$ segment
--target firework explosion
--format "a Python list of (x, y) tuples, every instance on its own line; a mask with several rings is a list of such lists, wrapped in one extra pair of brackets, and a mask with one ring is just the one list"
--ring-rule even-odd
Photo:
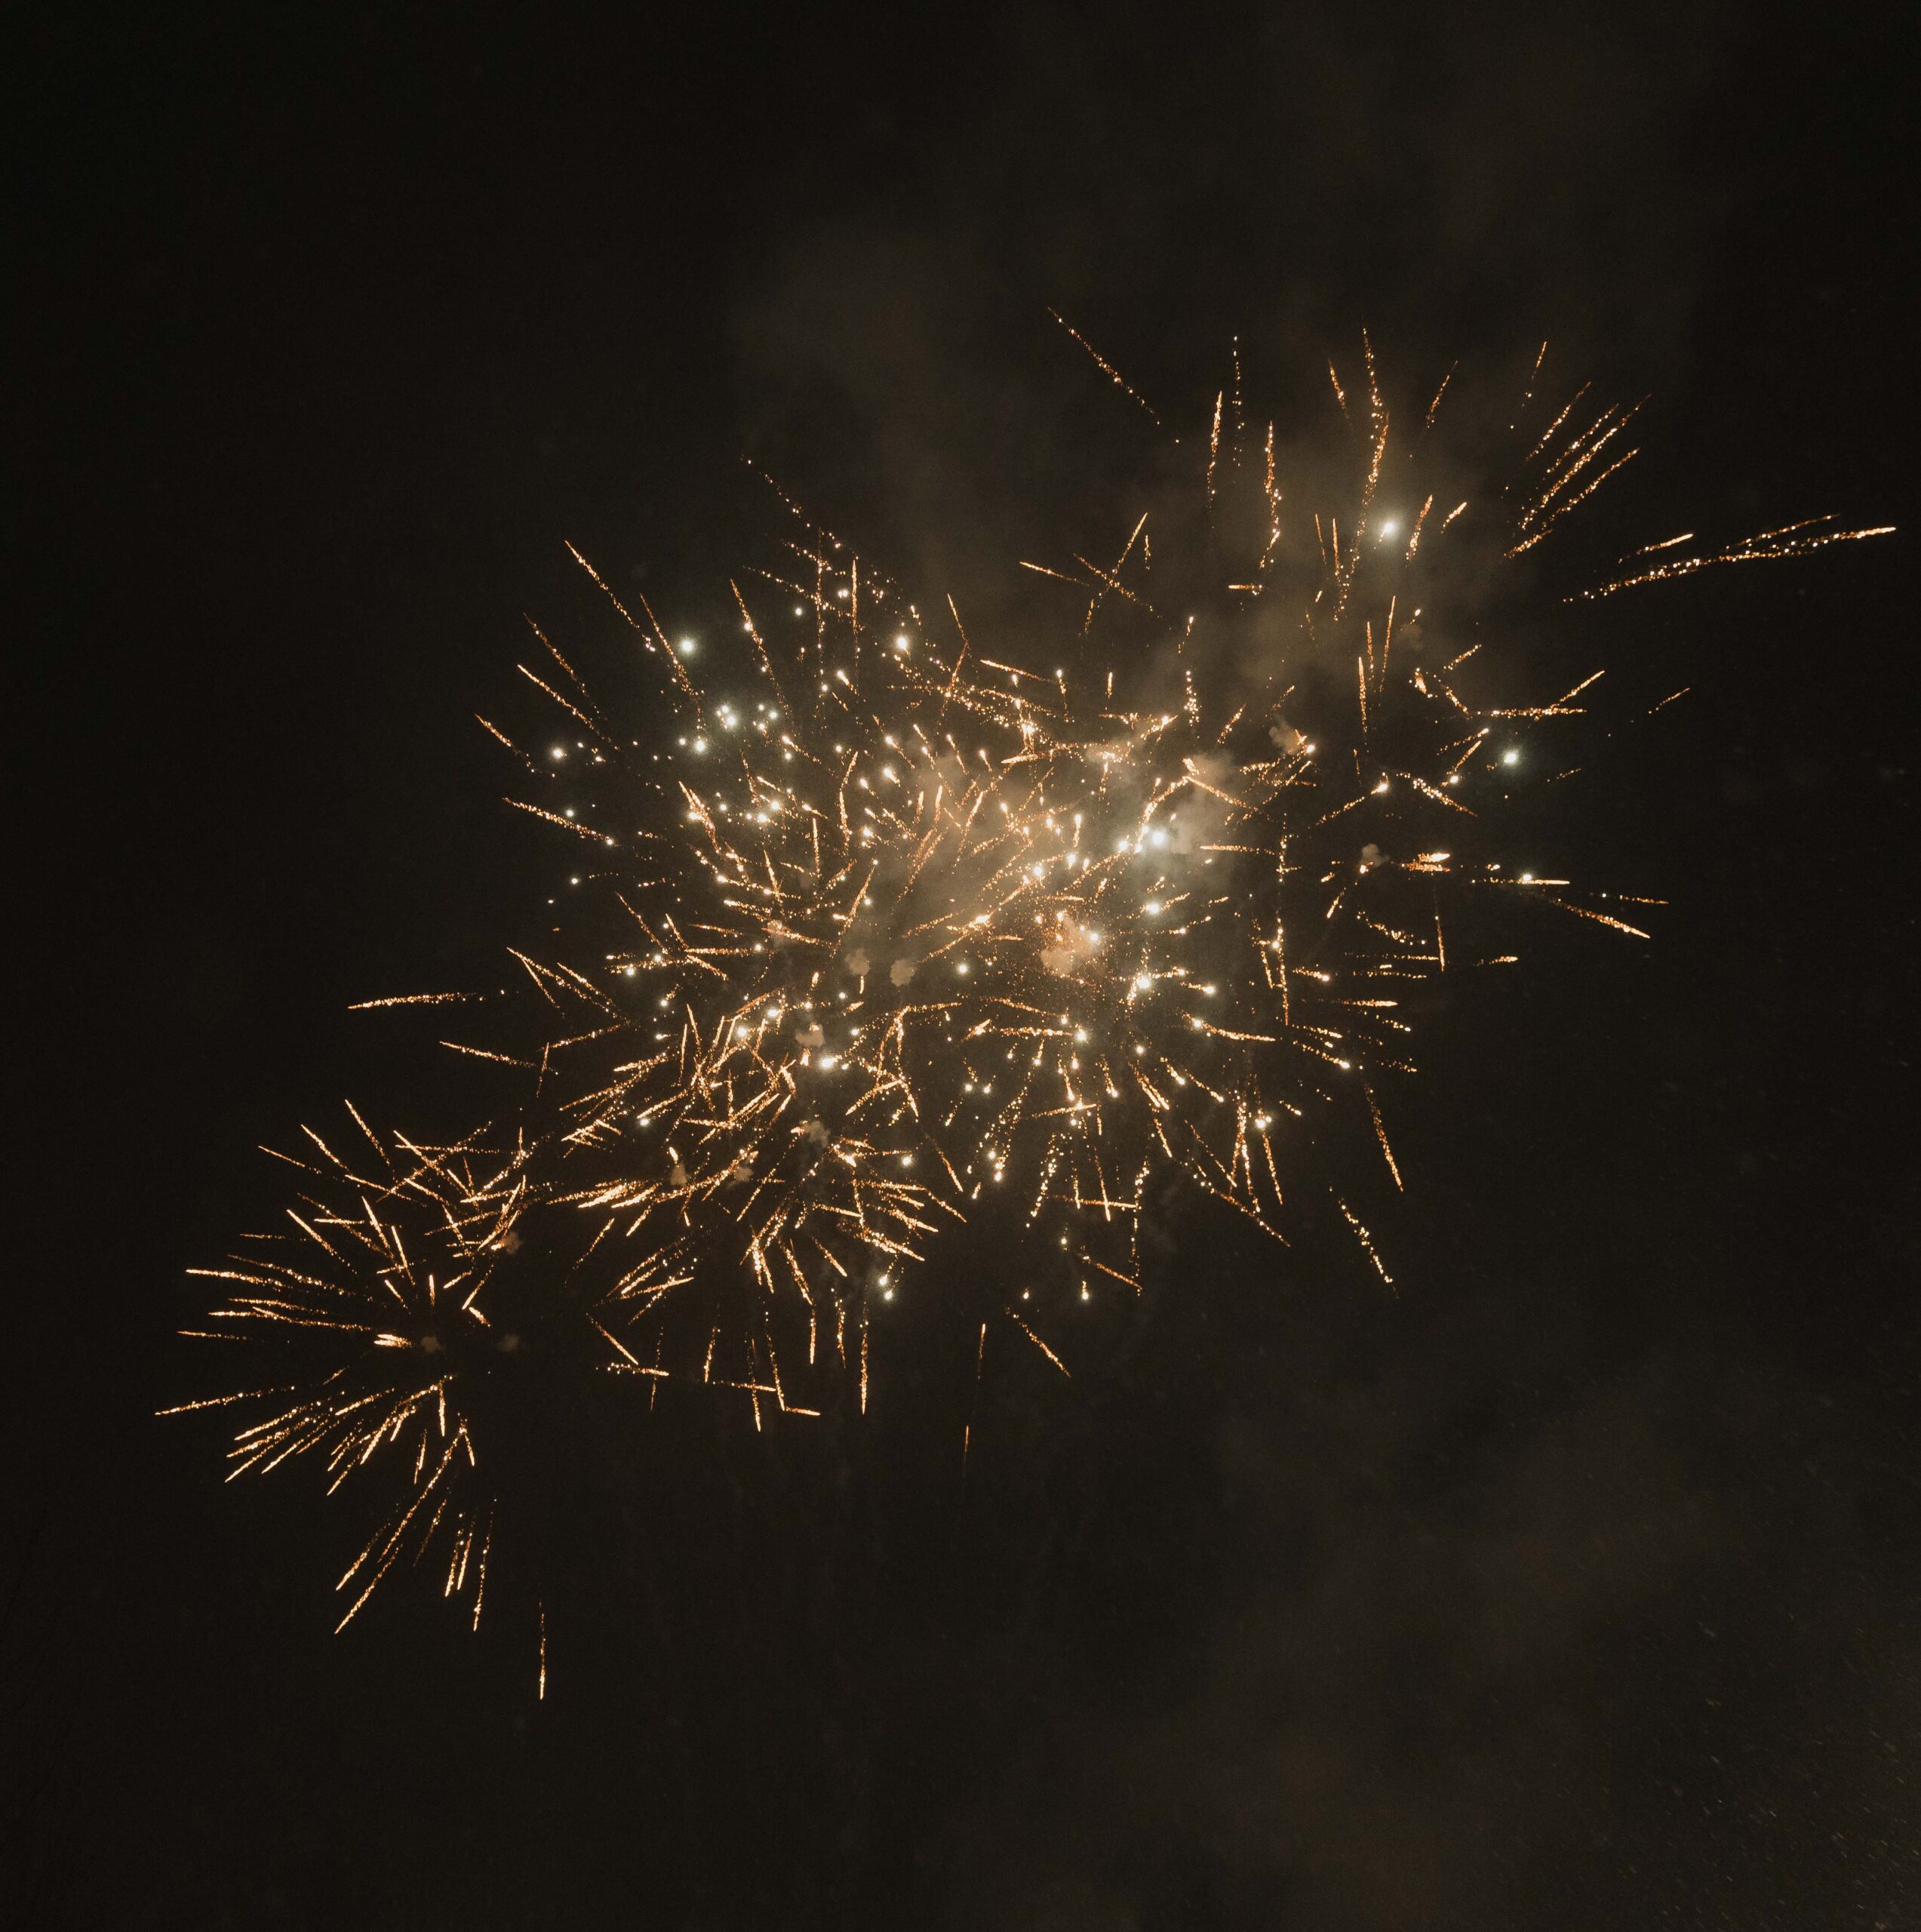
[[(222, 1322), (331, 1345), (325, 1372), (276, 1392), (235, 1447), (243, 1469), (318, 1451), (337, 1475), (410, 1459), (411, 1481), (346, 1580), (364, 1597), (400, 1553), (444, 1544), (450, 1591), (484, 1578), (490, 1510), (478, 1478), (472, 1393), (498, 1380), (493, 1275), (530, 1209), (573, 1231), (541, 1247), (554, 1301), (585, 1372), (695, 1379), (742, 1389), (752, 1404), (813, 1414), (844, 1377), (867, 1402), (872, 1316), (908, 1290), (944, 1233), (983, 1219), (1020, 1236), (982, 1304), (1063, 1370), (1059, 1327), (1067, 1306), (1140, 1289), (1142, 1218), (1171, 1182), (1188, 1184), (1280, 1239), (1296, 1196), (1330, 1201), (1383, 1281), (1391, 1278), (1345, 1175), (1311, 1158), (1352, 1120), (1398, 1189), (1382, 1090), (1409, 1072), (1412, 1008), (1422, 982), (1486, 960), (1449, 937), (1470, 900), (1518, 896), (1637, 935), (1635, 903), (1520, 870), (1499, 845), (1503, 808), (1522, 771), (1558, 764), (1600, 671), (1552, 693), (1515, 691), (1449, 587), (1512, 570), (1627, 461), (1632, 409), (1523, 404), (1506, 487), (1458, 500), (1435, 423), (1449, 386), (1399, 434), (1368, 352), (1356, 395), (1335, 380), (1340, 493), (1301, 490), (1232, 391), (1218, 398), (1187, 505), (1148, 512), (1102, 555), (1028, 564), (1058, 601), (1046, 659), (970, 636), (951, 600), (924, 608), (792, 506), (785, 564), (736, 585), (729, 636), (696, 640), (613, 601), (652, 688), (604, 702), (547, 639), (527, 675), (555, 709), (543, 737), (496, 736), (524, 768), (518, 804), (574, 841), (575, 956), (518, 959), (533, 992), (486, 1041), (447, 1043), (524, 1069), (509, 1156), (381, 1143), (373, 1180), (333, 1158), (293, 1243), (237, 1260)], [(1583, 596), (1870, 535), (1820, 520), (1707, 552), (1680, 537), (1634, 553)]]
[(520, 1337), (492, 1327), (483, 1303), (501, 1261), (521, 1248), (520, 1224), (530, 1204), (524, 1157), (487, 1154), (472, 1146), (424, 1148), (396, 1135), (385, 1141), (350, 1107), (355, 1137), (351, 1161), (308, 1130), (315, 1158), (288, 1161), (306, 1175), (290, 1231), (245, 1240), (226, 1268), (192, 1271), (224, 1283), (226, 1299), (211, 1311), (204, 1337), (229, 1341), (266, 1331), (286, 1345), (282, 1358), (296, 1380), (217, 1398), (262, 1412), (237, 1435), (230, 1454), (235, 1475), (272, 1469), (297, 1456), (318, 1454), (329, 1469), (330, 1493), (360, 1472), (411, 1464), (390, 1512), (340, 1581), (356, 1589), (343, 1623), (351, 1620), (398, 1557), (444, 1552), (447, 1595), (472, 1589), (473, 1620), (480, 1618), (491, 1537), (493, 1499), (476, 1478), (477, 1454), (465, 1395), (488, 1352), (515, 1352)]

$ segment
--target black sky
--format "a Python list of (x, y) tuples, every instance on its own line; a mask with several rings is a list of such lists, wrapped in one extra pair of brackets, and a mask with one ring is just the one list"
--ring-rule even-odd
[(1584, 866), (1673, 900), (1651, 946), (1546, 941), (1519, 975), (1442, 1017), (1404, 1133), (1403, 1294), (1309, 1249), (1280, 1265), (1202, 1216), (1170, 1226), (1156, 1292), (1071, 1392), (1010, 1372), (985, 1417), (977, 1484), (951, 1481), (952, 1388), (937, 1321), (871, 1429), (755, 1438), (745, 1415), (677, 1416), (586, 1519), (552, 1695), (533, 1701), (524, 1641), (475, 1641), (407, 1601), (330, 1635), (348, 1531), (309, 1485), (221, 1487), (217, 1431), (152, 1411), (198, 1391), (183, 1272), (272, 1209), (254, 1149), (355, 1095), (404, 1116), (447, 1078), (413, 1033), (355, 1022), (347, 1003), (490, 956), (541, 898), (551, 857), (509, 824), (472, 722), (509, 675), (522, 611), (570, 622), (568, 540), (665, 608), (699, 611), (749, 543), (744, 453), (868, 548), (979, 589), (1035, 528), (1067, 528), (1096, 482), (1071, 318), (1173, 417), (1198, 421), (1236, 337), (1283, 411), (1363, 327), (1413, 384), (1547, 338), (1570, 380), (1654, 393), (1641, 472), (1619, 507), (1729, 536), (1830, 510), (1909, 524), (1907, 106), (1879, 11), (1685, 8), (529, 11), (515, 29), (397, 9), (29, 9), (11, 35), (13, 955), (17, 1157), (4, 1580), (5, 1917), (31, 1924), (1891, 1928), (1921, 1921), (1921, 1537), (1912, 1210), (1914, 730), (1907, 537), (1606, 607), (1608, 657), (1693, 694), (1557, 831)]

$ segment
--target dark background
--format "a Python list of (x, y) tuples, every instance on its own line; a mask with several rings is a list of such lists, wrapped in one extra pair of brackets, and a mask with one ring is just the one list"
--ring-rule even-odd
[(1907, 112), (1878, 9), (533, 10), (487, 35), (398, 9), (73, 6), (19, 12), (11, 132), (9, 1054), (19, 1194), (6, 1273), (6, 1761), (1, 1917), (76, 1925), (1889, 1927), (1921, 1922), (1911, 1006), (1912, 552), (1906, 536), (1602, 606), (1609, 660), (1636, 683), (1693, 688), (1664, 734), (1643, 734), (1568, 826), (1587, 875), (1671, 898), (1651, 945), (1544, 942), (1441, 1017), (1403, 1126), (1402, 1294), (1388, 1299), (1346, 1253), (1256, 1254), (1202, 1217), (1174, 1223), (1139, 1322), (1068, 1389), (1011, 1362), (988, 1381), (982, 1446), (964, 1497), (940, 1331), (910, 1341), (867, 1429), (755, 1435), (745, 1414), (678, 1411), (645, 1441), (604, 1547), (584, 1547), (543, 1704), (524, 1628), (474, 1640), (406, 1593), (335, 1639), (328, 1587), (352, 1527), (306, 1482), (220, 1484), (217, 1421), (153, 1419), (213, 1372), (171, 1335), (199, 1305), (182, 1272), (273, 1211), (257, 1142), (329, 1113), (344, 1093), (405, 1118), (442, 1097), (421, 1030), (355, 1020), (352, 998), (445, 982), (536, 918), (554, 862), (497, 804), (502, 776), (470, 715), (500, 692), (523, 611), (587, 625), (570, 540), (671, 611), (713, 609), (745, 528), (739, 456), (773, 469), (868, 547), (966, 585), (1094, 481), (1067, 315), (1184, 426), (1210, 404), (1237, 334), (1251, 386), (1284, 410), (1364, 325), (1413, 389), (1457, 355), (1520, 360), (1544, 336), (1569, 383), (1652, 392), (1621, 544), (1694, 527), (1726, 537), (1834, 509), (1852, 521), (1909, 521)]

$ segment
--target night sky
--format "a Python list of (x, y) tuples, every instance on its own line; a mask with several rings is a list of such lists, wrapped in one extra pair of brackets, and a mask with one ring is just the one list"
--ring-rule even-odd
[[(1914, 917), (1909, 112), (1879, 9), (972, 8), (529, 11), (490, 34), (396, 8), (30, 8), (13, 109), (11, 488), (16, 1183), (2, 1518), (0, 1918), (28, 1926), (1889, 1928), (1921, 1924), (1921, 1443), (1913, 1225)], [(283, 1197), (261, 1143), (337, 1114), (341, 1097), (404, 1121), (466, 1103), (432, 1029), (349, 1014), (369, 995), (467, 981), (536, 930), (555, 867), (474, 723), (510, 681), (527, 611), (560, 634), (600, 621), (563, 542), (690, 623), (721, 608), (762, 511), (739, 459), (753, 457), (868, 551), (994, 607), (1006, 560), (1067, 534), (1106, 542), (1111, 477), (1086, 364), (1047, 315), (1080, 327), (1181, 426), (1201, 426), (1237, 336), (1252, 395), (1286, 411), (1367, 327), (1389, 374), (1429, 387), (1456, 356), (1523, 368), (1544, 337), (1569, 384), (1651, 395), (1643, 454), (1601, 537), (1735, 536), (1830, 510), (1904, 533), (1796, 564), (1727, 571), (1600, 606), (1590, 634), (1635, 687), (1692, 688), (1544, 837), (1586, 876), (1671, 900), (1648, 943), (1548, 931), (1437, 1015), (1403, 1121), (1390, 1296), (1332, 1241), (1281, 1253), (1200, 1211), (1169, 1210), (1139, 1314), (1093, 1343), (1071, 1387), (1030, 1363), (988, 1377), (966, 1490), (956, 1478), (972, 1335), (926, 1298), (866, 1426), (785, 1424), (693, 1394), (583, 1467), (552, 1539), (557, 1603), (547, 1697), (523, 1627), (469, 1636), (423, 1590), (395, 1589), (341, 1637), (330, 1584), (356, 1546), (351, 1509), (322, 1506), (312, 1473), (223, 1487), (219, 1419), (153, 1413), (218, 1382), (177, 1330), (204, 1305), (190, 1266)]]

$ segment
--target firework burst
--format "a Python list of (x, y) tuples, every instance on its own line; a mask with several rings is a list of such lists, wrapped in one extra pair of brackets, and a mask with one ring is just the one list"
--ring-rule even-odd
[[(235, 1445), (243, 1469), (317, 1453), (340, 1479), (373, 1463), (410, 1462), (405, 1492), (349, 1574), (361, 1601), (401, 1554), (442, 1549), (450, 1591), (484, 1580), (490, 1509), (475, 1474), (474, 1394), (492, 1386), (499, 1347), (485, 1315), (500, 1260), (530, 1212), (573, 1231), (541, 1245), (582, 1372), (730, 1385), (753, 1405), (813, 1413), (849, 1377), (865, 1407), (874, 1318), (912, 1288), (944, 1234), (982, 1220), (1007, 1235), (994, 1275), (968, 1291), (1065, 1373), (1062, 1319), (1074, 1304), (1140, 1291), (1142, 1220), (1172, 1185), (1211, 1198), (1278, 1240), (1301, 1196), (1329, 1202), (1384, 1281), (1391, 1269), (1355, 1199), (1403, 1183), (1388, 1121), (1426, 984), (1489, 961), (1460, 934), (1470, 902), (1522, 899), (1642, 937), (1637, 903), (1532, 873), (1503, 841), (1517, 791), (1565, 775), (1600, 671), (1541, 691), (1502, 626), (1480, 620), (1489, 594), (1629, 460), (1634, 412), (1573, 398), (1555, 413), (1525, 397), (1505, 477), (1461, 497), (1436, 426), (1449, 383), (1397, 430), (1368, 350), (1352, 395), (1333, 377), (1335, 448), (1300, 465), (1225, 391), (1193, 453), (1186, 501), (1155, 502), (1101, 552), (1031, 561), (1047, 654), (970, 635), (952, 599), (921, 602), (790, 503), (783, 561), (737, 583), (725, 632), (696, 638), (610, 598), (642, 678), (597, 692), (546, 636), (524, 672), (552, 710), (539, 735), (489, 728), (522, 767), (513, 801), (567, 839), (577, 908), (555, 957), (516, 955), (531, 991), (518, 1022), (454, 1046), (526, 1070), (511, 1155), (379, 1140), (368, 1176), (325, 1151), (295, 1235), (235, 1262), (221, 1327), (324, 1340), (334, 1358), (321, 1378), (244, 1398), (263, 1408)], [(1876, 534), (1821, 521), (1705, 552), (1683, 537), (1634, 553), (1581, 596)], [(1345, 1121), (1372, 1150), (1366, 1179), (1317, 1157)]]
[(478, 1473), (475, 1415), (478, 1389), (525, 1338), (491, 1319), (503, 1267), (520, 1253), (531, 1195), (523, 1154), (492, 1152), (472, 1141), (441, 1148), (376, 1133), (350, 1108), (355, 1139), (344, 1156), (309, 1129), (310, 1158), (284, 1157), (304, 1176), (288, 1229), (244, 1239), (224, 1267), (193, 1271), (222, 1283), (224, 1296), (198, 1334), (213, 1340), (249, 1341), (285, 1378), (186, 1408), (238, 1405), (249, 1414), (229, 1452), (235, 1476), (310, 1457), (325, 1465), (330, 1494), (352, 1480), (385, 1479), (394, 1494), (386, 1515), (340, 1581), (350, 1621), (396, 1561), (439, 1557), (447, 1596), (469, 1593), (476, 1623), (484, 1601), (494, 1511), (493, 1493)]

